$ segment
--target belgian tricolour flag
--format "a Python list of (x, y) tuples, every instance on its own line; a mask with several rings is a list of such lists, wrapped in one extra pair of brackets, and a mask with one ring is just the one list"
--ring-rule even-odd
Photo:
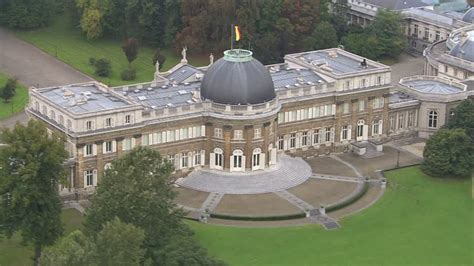
[(235, 41), (240, 41), (241, 35), (240, 29), (239, 26), (234, 26), (235, 34)]

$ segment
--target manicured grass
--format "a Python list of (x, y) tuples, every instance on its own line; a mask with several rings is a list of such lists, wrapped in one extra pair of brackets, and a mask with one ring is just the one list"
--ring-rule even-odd
[(343, 220), (341, 230), (326, 231), (317, 225), (311, 225), (299, 227), (269, 228), (241, 228), (207, 225), (189, 221), (196, 234), (197, 239), (208, 249), (211, 254), (233, 265), (388, 265), (472, 265), (473, 211), (473, 201), (471, 195), (471, 180), (441, 180), (426, 176), (416, 166), (387, 172), (388, 188), (382, 199), (373, 206), (362, 212)]
[[(19, 265), (32, 265), (33, 250), (31, 246), (27, 245), (27, 246), (21, 244), (21, 236), (17, 233), (10, 239), (6, 239), (6, 237), (0, 240), (0, 265), (6, 265), (10, 266)], [(62, 219), (64, 226), (65, 234), (67, 234), (74, 230), (82, 228), (82, 224), (83, 216), (77, 211), (73, 209), (68, 209), (62, 211)]]
[[(28, 91), (26, 87), (20, 84), (18, 84), (15, 95), (9, 102), (5, 103), (3, 99), (0, 99), (0, 119), (3, 119), (23, 110), (25, 105), (28, 103)], [(0, 74), (0, 88), (3, 88), (7, 81), (9, 77), (1, 73)]]
[[(64, 16), (58, 16), (52, 24), (48, 27), (33, 31), (16, 31), (15, 34), (24, 40), (36, 46), (42, 50), (77, 69), (82, 72), (106, 84), (114, 86), (118, 85), (152, 81), (155, 68), (152, 64), (152, 58), (154, 53), (154, 49), (141, 45), (137, 59), (132, 63), (132, 67), (136, 69), (137, 77), (135, 81), (122, 81), (120, 75), (121, 71), (128, 68), (128, 62), (121, 48), (122, 40), (104, 39), (93, 41), (88, 41), (78, 28), (72, 26), (68, 18)], [(110, 60), (112, 65), (112, 73), (110, 77), (102, 78), (94, 75), (94, 67), (89, 64), (89, 57), (101, 58), (103, 57)], [(181, 59), (181, 55), (170, 49), (163, 49), (161, 53), (167, 57), (164, 65), (162, 71), (169, 69), (178, 63)], [(209, 63), (208, 55), (204, 56), (188, 56), (189, 63), (198, 66), (205, 65)], [(189, 47), (188, 55), (193, 47)]]

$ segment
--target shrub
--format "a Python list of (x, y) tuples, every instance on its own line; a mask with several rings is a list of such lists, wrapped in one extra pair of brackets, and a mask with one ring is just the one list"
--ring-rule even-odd
[(107, 77), (110, 75), (111, 71), (111, 64), (109, 60), (105, 58), (101, 58), (97, 60), (96, 60), (94, 65), (96, 69), (95, 70), (95, 74), (101, 77)]
[(122, 80), (127, 81), (134, 80), (136, 77), (136, 73), (135, 69), (126, 69), (122, 71), (121, 76)]
[(96, 58), (94, 57), (90, 57), (89, 60), (89, 65), (90, 65), (94, 66), (96, 62)]

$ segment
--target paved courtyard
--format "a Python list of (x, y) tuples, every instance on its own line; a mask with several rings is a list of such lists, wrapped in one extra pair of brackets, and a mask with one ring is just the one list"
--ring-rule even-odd
[(224, 173), (222, 171), (204, 170), (193, 171), (189, 176), (179, 179), (176, 184), (183, 187), (205, 192), (215, 192), (225, 194), (255, 194), (273, 192), (284, 190), (300, 184), (307, 180), (312, 174), (311, 168), (306, 162), (299, 158), (294, 158), (285, 155), (280, 156), (279, 163), (267, 170), (257, 171), (250, 173), (238, 173), (240, 172)]

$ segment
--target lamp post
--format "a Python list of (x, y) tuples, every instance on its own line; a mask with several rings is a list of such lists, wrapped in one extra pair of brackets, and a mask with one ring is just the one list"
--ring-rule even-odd
[(397, 162), (396, 166), (398, 169), (399, 165), (400, 151), (401, 150), (397, 150)]

